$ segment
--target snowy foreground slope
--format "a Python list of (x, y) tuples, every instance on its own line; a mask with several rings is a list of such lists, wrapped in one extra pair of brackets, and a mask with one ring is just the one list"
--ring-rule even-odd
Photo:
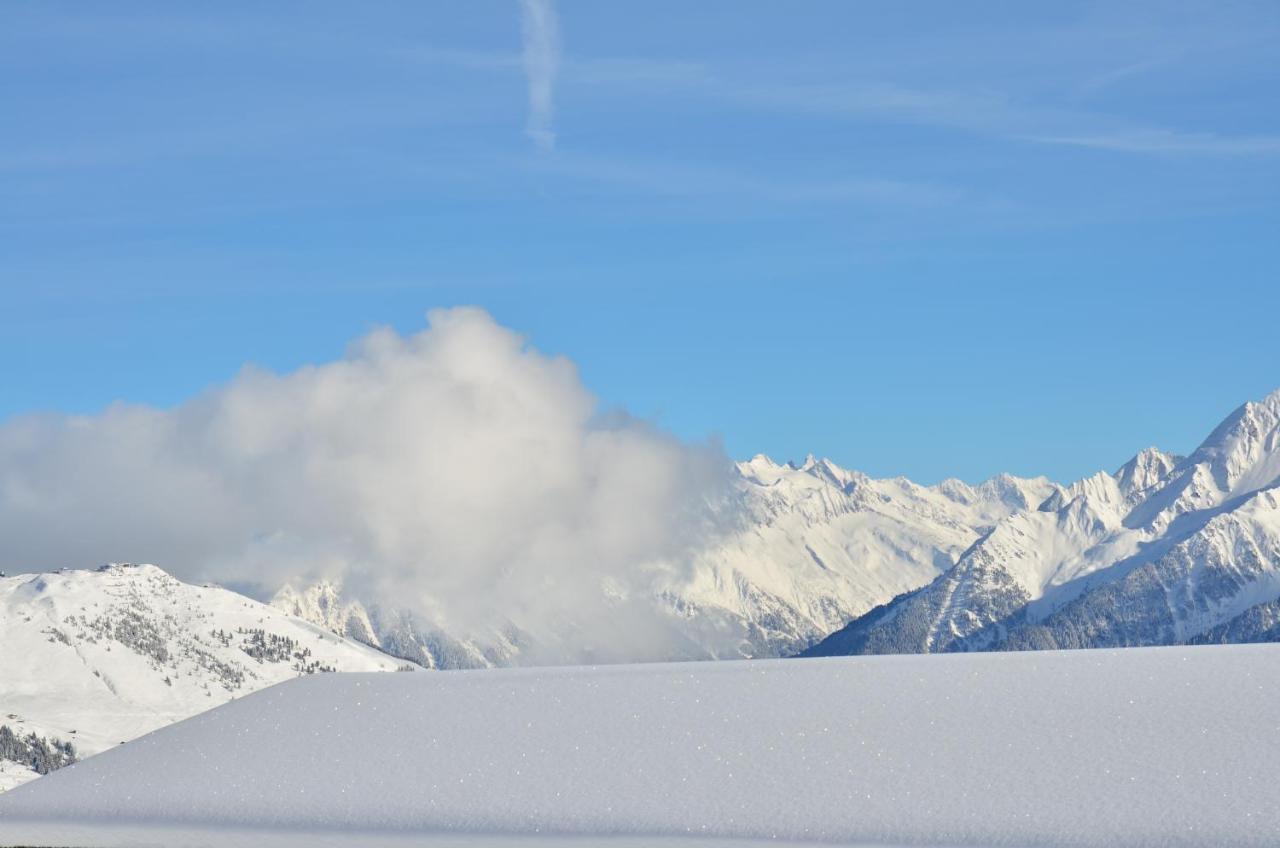
[(318, 675), (272, 687), (160, 731), (0, 796), (0, 844), (326, 844), (436, 844), (442, 841), (554, 844), (563, 837), (630, 837), (639, 845), (661, 836), (694, 843), (711, 837), (847, 844), (1085, 845), (1272, 845), (1280, 843), (1275, 766), (1280, 757), (1280, 646), (1230, 646), (916, 657), (907, 656), (390, 675)]
[[(75, 570), (0, 578), (0, 726), (21, 737), (30, 734), (71, 743), (81, 758), (261, 688), (302, 674), (331, 670), (358, 671), (395, 670), (405, 663), (223, 588), (184, 584), (154, 566), (109, 565), (97, 570)], [(0, 757), (0, 792), (37, 775), (29, 767)]]
[(1247, 403), (1226, 419), (1189, 458), (1177, 458), (1149, 448), (1112, 475), (1102, 472), (1056, 492), (1036, 509), (1003, 518), (961, 557), (956, 566), (926, 585), (864, 615), (807, 652), (812, 655), (1130, 646), (1190, 643), (1273, 641), (1280, 637), (1280, 390), (1259, 403)]
[(960, 554), (1003, 518), (1032, 509), (1059, 489), (1045, 478), (1023, 479), (1003, 474), (974, 487), (956, 479), (925, 487), (903, 478), (876, 479), (811, 456), (800, 464), (779, 464), (762, 455), (736, 465), (733, 524), (728, 532), (713, 533), (682, 562), (661, 564), (647, 584), (645, 575), (636, 574), (638, 585), (646, 586), (656, 622), (666, 622), (668, 638), (654, 639), (650, 655), (588, 652), (570, 623), (563, 633), (531, 632), (518, 620), (489, 632), (459, 632), (405, 611), (360, 602), (332, 583), (282, 587), (273, 605), (338, 633), (432, 668), (464, 668), (576, 662), (754, 658), (790, 655), (802, 650), (878, 604), (923, 585), (953, 565)]

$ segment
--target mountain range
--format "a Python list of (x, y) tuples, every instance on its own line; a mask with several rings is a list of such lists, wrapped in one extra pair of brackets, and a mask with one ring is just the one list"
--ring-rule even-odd
[[(923, 487), (904, 478), (876, 479), (811, 456), (802, 463), (779, 464), (762, 455), (736, 465), (737, 527), (714, 538), (653, 586), (650, 601), (662, 616), (675, 620), (682, 641), (654, 659), (707, 659), (839, 654), (1041, 649), (1271, 640), (1280, 636), (1280, 402), (1279, 392), (1236, 409), (1186, 458), (1148, 447), (1112, 473), (1102, 471), (1068, 485), (1002, 475), (975, 486), (954, 479)], [(451, 634), (404, 611), (388, 611), (343, 597), (341, 587), (326, 583), (300, 588), (285, 586), (272, 602), (292, 614), (431, 668), (519, 665), (538, 636), (507, 628), (483, 638)], [(594, 657), (569, 655), (563, 661), (592, 661)]]
[(1280, 638), (1280, 390), (1258, 403), (1250, 402), (1235, 411), (1187, 458), (1153, 449), (1144, 450), (1113, 474), (1100, 473), (1056, 491), (1035, 508), (1005, 517), (964, 552), (955, 566), (920, 588), (902, 594), (862, 616), (803, 653), (810, 655), (1083, 648), (1201, 643), (1274, 641)]
[[(1280, 391), (1235, 411), (1188, 457), (1146, 448), (1113, 473), (1101, 472), (1069, 485), (1002, 475), (975, 486), (953, 479), (926, 487), (902, 478), (875, 479), (819, 458), (781, 465), (762, 455), (735, 465), (735, 523), (691, 552), (687, 561), (659, 570), (642, 600), (678, 639), (665, 639), (644, 653), (607, 659), (731, 659), (808, 655), (945, 652), (1280, 641)], [(600, 660), (591, 646), (575, 644), (572, 625), (554, 634), (524, 632), (510, 625), (459, 633), (406, 611), (349, 596), (336, 584), (285, 585), (268, 605), (219, 586), (185, 584), (154, 565), (117, 565), (0, 578), (0, 789), (282, 680), (315, 672), (471, 668)]]
[[(1003, 519), (1031, 509), (1060, 489), (1044, 478), (1024, 479), (1002, 474), (975, 487), (955, 479), (924, 487), (904, 478), (876, 479), (811, 456), (802, 463), (779, 464), (762, 455), (735, 465), (733, 525), (672, 567), (654, 570), (648, 592), (649, 618), (664, 626), (652, 653), (626, 656), (606, 655), (607, 660), (737, 659), (788, 656), (802, 650), (879, 603), (928, 582), (954, 565), (957, 557)], [(324, 582), (301, 587), (286, 585), (273, 597), (273, 606), (335, 632), (430, 668), (468, 668), (547, 663), (594, 663), (602, 658), (574, 640), (571, 627), (554, 634), (529, 633), (509, 624), (484, 633), (456, 633), (411, 613), (347, 597), (338, 584)]]

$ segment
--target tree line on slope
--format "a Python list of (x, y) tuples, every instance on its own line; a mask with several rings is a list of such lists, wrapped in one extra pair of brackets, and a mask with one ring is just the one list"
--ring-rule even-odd
[(8, 725), (0, 725), (0, 760), (9, 760), (31, 768), (38, 774), (43, 775), (78, 761), (72, 742), (63, 742), (57, 739), (41, 737), (32, 732), (24, 736), (17, 735)]

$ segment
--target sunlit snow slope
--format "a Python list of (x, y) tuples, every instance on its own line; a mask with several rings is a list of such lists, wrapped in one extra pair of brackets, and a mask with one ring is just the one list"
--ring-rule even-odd
[(397, 675), (320, 675), (275, 686), (0, 795), (0, 843), (103, 845), (126, 841), (220, 845), (330, 833), (347, 840), (451, 834), (722, 837), (884, 844), (1073, 845), (1273, 845), (1280, 842), (1274, 769), (1280, 757), (1280, 646), (1233, 646), (919, 657), (912, 656)]
[[(155, 566), (109, 565), (97, 570), (74, 570), (0, 578), (0, 723), (21, 736), (30, 733), (71, 742), (83, 757), (272, 684), (310, 672), (394, 670), (405, 663), (226, 589), (184, 584)], [(36, 776), (31, 770), (0, 759), (0, 790)]]

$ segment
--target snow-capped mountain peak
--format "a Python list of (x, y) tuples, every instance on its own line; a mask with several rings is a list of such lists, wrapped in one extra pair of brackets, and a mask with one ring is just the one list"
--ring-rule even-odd
[(1219, 489), (1230, 498), (1275, 485), (1280, 479), (1280, 389), (1261, 401), (1246, 403), (1225, 420), (1188, 459), (1190, 465), (1206, 465)]
[(324, 627), (335, 633), (365, 644), (376, 645), (373, 627), (367, 612), (360, 604), (348, 601), (343, 598), (340, 586), (328, 580), (321, 580), (301, 592), (296, 590), (292, 584), (285, 584), (271, 600), (271, 605), (299, 618)]
[(1038, 507), (1039, 512), (1061, 512), (1075, 504), (1078, 512), (1089, 512), (1107, 523), (1118, 523), (1126, 510), (1127, 502), (1120, 481), (1114, 476), (1102, 470), (1089, 477), (1084, 478), (1057, 490)]
[(1032, 509), (1058, 487), (1044, 476), (1033, 478), (1022, 478), (1006, 473), (1002, 473), (983, 482), (976, 488), (980, 499), (998, 501), (1012, 511)]
[(1121, 491), (1128, 500), (1135, 501), (1155, 487), (1164, 483), (1183, 458), (1162, 451), (1153, 445), (1141, 451), (1117, 470), (1114, 475)]
[[(1142, 451), (1113, 475), (1101, 472), (1055, 491), (1035, 512), (1017, 512), (1003, 519), (943, 576), (856, 621), (814, 649), (815, 653), (969, 650), (1002, 647), (1066, 647), (1172, 643), (1204, 637), (1223, 627), (1234, 633), (1265, 633), (1280, 610), (1280, 513), (1274, 493), (1280, 478), (1280, 395), (1278, 391), (1259, 403), (1247, 403), (1231, 414), (1189, 458), (1181, 459), (1152, 448)], [(1233, 625), (1234, 617), (1255, 613), (1252, 625)]]
[(1261, 401), (1246, 403), (1227, 417), (1191, 455), (1177, 464), (1168, 476), (1167, 483), (1151, 493), (1125, 520), (1126, 527), (1146, 529), (1157, 533), (1166, 531), (1179, 521), (1185, 525), (1188, 519), (1182, 518), (1215, 509), (1254, 493), (1280, 484), (1280, 390)]
[(742, 476), (753, 480), (761, 485), (770, 485), (781, 477), (783, 468), (763, 453), (758, 453), (750, 459), (737, 464), (737, 469)]

